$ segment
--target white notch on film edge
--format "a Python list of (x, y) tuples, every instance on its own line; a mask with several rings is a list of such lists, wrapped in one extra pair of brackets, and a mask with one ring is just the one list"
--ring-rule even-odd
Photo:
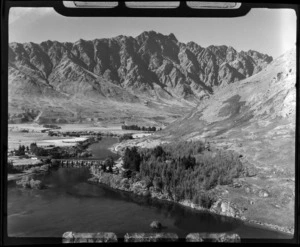
[(75, 1), (63, 1), (63, 5), (68, 8), (113, 8), (117, 6), (118, 6), (118, 1), (113, 1), (97, 2), (93, 2)]
[[(187, 6), (191, 8), (202, 9), (236, 9), (240, 7), (242, 3), (232, 2), (213, 2), (191, 1), (187, 1)], [(144, 2), (140, 1), (128, 2), (126, 1), (125, 3), (128, 8), (176, 8), (180, 6), (180, 1), (169, 1), (171, 2), (163, 1), (150, 1)], [(70, 8), (113, 8), (118, 6), (118, 1), (104, 1), (94, 2), (74, 1), (63, 1), (64, 6)]]

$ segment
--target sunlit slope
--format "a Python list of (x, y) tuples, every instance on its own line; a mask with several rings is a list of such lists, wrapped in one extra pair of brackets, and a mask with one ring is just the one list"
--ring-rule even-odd
[(234, 150), (240, 154), (244, 165), (252, 170), (250, 177), (236, 179), (240, 187), (221, 186), (219, 197), (233, 203), (241, 210), (245, 218), (283, 227), (292, 231), (294, 223), (295, 181), (295, 125), (296, 119), (295, 115), (296, 105), (296, 52), (294, 48), (273, 61), (269, 66), (259, 73), (235, 84), (231, 84), (223, 88), (216, 89), (213, 96), (201, 104), (186, 116), (176, 121), (163, 131), (164, 138), (168, 140), (204, 140), (219, 148)]

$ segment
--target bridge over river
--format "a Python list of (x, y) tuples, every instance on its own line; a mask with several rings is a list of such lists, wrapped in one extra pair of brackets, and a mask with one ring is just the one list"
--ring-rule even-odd
[[(80, 159), (52, 159), (50, 163), (44, 163), (30, 164), (14, 165), (14, 169), (21, 171), (25, 171), (30, 169), (33, 168), (46, 167), (46, 166), (50, 168), (55, 167), (67, 167), (71, 168), (71, 167), (75, 168), (79, 168), (84, 167), (89, 168), (93, 166), (98, 166), (102, 168), (106, 166), (105, 161), (106, 160), (98, 160)], [(115, 164), (113, 166), (113, 170), (117, 169), (118, 168), (114, 166)]]
[(54, 159), (56, 160), (52, 160), (51, 162), (53, 165), (56, 161), (57, 162), (61, 165), (67, 165), (78, 166), (83, 167), (81, 166), (89, 167), (93, 165), (104, 165), (104, 160), (98, 160), (80, 159)]

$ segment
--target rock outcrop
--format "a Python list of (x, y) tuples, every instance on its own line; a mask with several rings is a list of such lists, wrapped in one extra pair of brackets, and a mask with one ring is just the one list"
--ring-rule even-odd
[(210, 210), (215, 213), (225, 216), (230, 217), (244, 219), (243, 215), (240, 209), (237, 208), (234, 204), (230, 202), (225, 200), (219, 199), (213, 204)]

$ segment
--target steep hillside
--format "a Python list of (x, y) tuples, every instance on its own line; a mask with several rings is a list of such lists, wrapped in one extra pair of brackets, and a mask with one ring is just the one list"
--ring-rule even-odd
[[(292, 50), (287, 53), (274, 60), (270, 65), (261, 72), (246, 79), (241, 81), (237, 84), (232, 84), (222, 88), (216, 88), (213, 95), (208, 99), (202, 101), (193, 111), (176, 122), (167, 129), (170, 133), (177, 133), (180, 129), (181, 137), (188, 138), (206, 138), (219, 137), (235, 129), (241, 129), (245, 126), (258, 125), (285, 120), (294, 123), (295, 115), (295, 81), (296, 79), (295, 50)], [(185, 129), (187, 125), (191, 125), (189, 129)], [(198, 133), (190, 134), (195, 131)]]
[[(161, 138), (168, 140), (204, 140), (217, 147), (236, 151), (241, 155), (243, 162), (251, 171), (253, 177), (237, 179), (241, 187), (235, 188), (224, 187), (222, 197), (228, 199), (242, 208), (248, 208), (244, 213), (247, 218), (287, 227), (293, 227), (294, 221), (294, 210), (295, 190), (294, 186), (295, 176), (295, 144), (296, 76), (296, 50), (293, 49), (276, 59), (267, 67), (260, 72), (235, 84), (231, 84), (225, 87), (216, 89), (211, 97), (203, 102), (189, 114), (174, 122), (161, 133)], [(266, 195), (257, 195), (256, 192), (261, 190), (265, 191)]]
[(31, 110), (48, 112), (50, 106), (52, 111), (57, 113), (58, 102), (66, 106), (66, 117), (69, 111), (71, 117), (74, 108), (79, 99), (93, 108), (93, 104), (88, 103), (92, 99), (98, 103), (107, 101), (122, 102), (147, 106), (149, 102), (163, 106), (160, 113), (168, 113), (174, 104), (180, 108), (177, 114), (198, 104), (202, 99), (210, 96), (217, 87), (226, 85), (240, 80), (255, 74), (264, 68), (272, 61), (272, 57), (255, 51), (238, 52), (231, 47), (223, 46), (211, 46), (204, 48), (193, 42), (185, 44), (179, 42), (173, 34), (165, 35), (152, 31), (144, 32), (136, 37), (118, 36), (110, 39), (80, 40), (74, 43), (67, 42), (47, 41), (37, 44), (31, 42), (23, 44), (15, 43), (9, 43), (9, 93), (10, 109), (18, 115), (21, 106)]

